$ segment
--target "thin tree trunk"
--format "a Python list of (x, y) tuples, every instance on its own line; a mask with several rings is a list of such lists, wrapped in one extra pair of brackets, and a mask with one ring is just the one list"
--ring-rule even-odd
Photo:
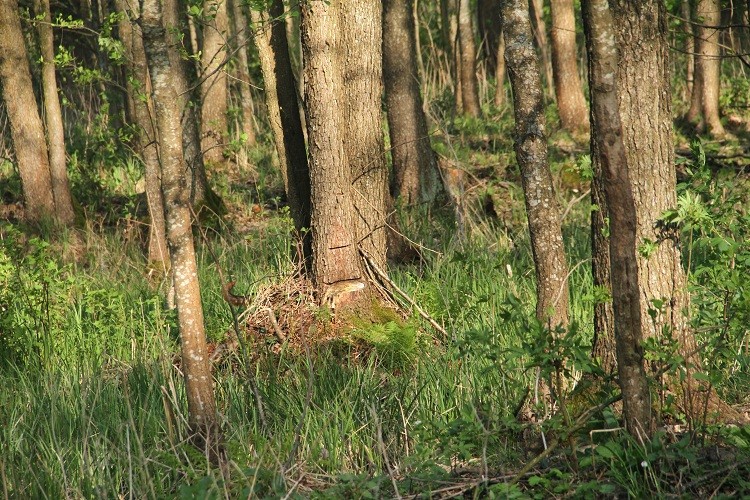
[(383, 67), (387, 110), (395, 183), (393, 191), (394, 195), (408, 205), (425, 202), (433, 202), (440, 187), (440, 179), (435, 155), (431, 147), (429, 133), (420, 95), (418, 70), (415, 59), (414, 21), (412, 5), (415, 0), (385, 0), (383, 16)]
[(477, 52), (474, 34), (473, 23), (473, 17), (470, 2), (470, 0), (458, 0), (458, 35), (460, 55), (460, 63), (459, 70), (461, 85), (461, 97), (463, 113), (468, 116), (477, 117), (481, 116), (481, 107), (479, 98), (477, 77), (476, 70), (476, 56)]
[(495, 67), (495, 79), (496, 85), (493, 100), (495, 107), (500, 108), (505, 104), (506, 98), (505, 82), (506, 76), (506, 66), (504, 57), (505, 47), (505, 41), (502, 32), (499, 37), (497, 61)]
[(19, 16), (19, 8), (16, 0), (5, 0), (0, 3), (0, 78), (3, 95), (11, 128), (11, 137), (21, 179), (27, 219), (36, 223), (45, 217), (55, 218), (56, 210), (44, 129), (37, 108)]
[(697, 19), (701, 24), (698, 29), (697, 51), (699, 55), (697, 70), (701, 72), (701, 109), (706, 129), (712, 136), (722, 136), (725, 132), (719, 116), (720, 73), (721, 67), (721, 49), (719, 45), (719, 30), (714, 27), (721, 23), (721, 6), (719, 0), (699, 0), (697, 7)]
[(148, 253), (148, 262), (164, 268), (169, 266), (169, 255), (167, 246), (163, 198), (161, 189), (160, 172), (156, 133), (154, 127), (153, 104), (151, 97), (151, 86), (142, 35), (140, 25), (131, 21), (140, 18), (139, 3), (125, 0), (116, 0), (116, 8), (123, 16), (119, 22), (120, 39), (123, 43), (131, 77), (128, 81), (128, 94), (132, 96), (134, 120), (139, 130), (137, 138), (139, 152), (145, 168), (145, 191), (150, 219)]
[(532, 36), (528, 10), (525, 0), (509, 0), (503, 4), (503, 33), (507, 39), (505, 56), (513, 93), (515, 120), (515, 153), (520, 167), (537, 281), (537, 317), (544, 324), (552, 327), (567, 326), (569, 297), (567, 276), (568, 270), (563, 244), (559, 206), (555, 195), (549, 166), (545, 130), (543, 98), (537, 55), (531, 42)]
[(280, 163), (286, 191), (296, 229), (303, 239), (303, 255), (305, 267), (309, 266), (312, 253), (312, 241), (310, 232), (305, 229), (311, 228), (310, 172), (294, 80), (287, 42), (285, 24), (279, 19), (285, 10), (282, 0), (271, 0), (268, 12), (251, 11), (255, 42), (258, 50), (264, 82), (265, 99), (270, 123)]
[(583, 0), (583, 13), (589, 57), (589, 77), (592, 101), (592, 155), (598, 163), (609, 208), (611, 269), (617, 361), (626, 426), (635, 437), (649, 438), (654, 430), (648, 380), (644, 366), (643, 333), (638, 276), (636, 228), (636, 209), (623, 139), (618, 100), (618, 89), (616, 79), (618, 64), (617, 47), (611, 42), (616, 38), (608, 0)]
[(686, 81), (684, 98), (686, 102), (690, 100), (692, 96), (693, 86), (695, 71), (695, 58), (694, 54), (695, 48), (695, 37), (693, 25), (691, 23), (691, 2), (687, 0), (682, 2), (680, 9), (680, 14), (683, 19), (681, 22), (685, 36), (685, 56), (687, 61), (686, 76)]
[(551, 32), (552, 60), (555, 94), (562, 127), (567, 131), (586, 133), (589, 128), (589, 118), (587, 106), (578, 72), (575, 17), (573, 4), (573, 0), (551, 0), (552, 27)]
[(49, 157), (50, 172), (57, 220), (66, 225), (74, 224), (75, 215), (66, 166), (66, 154), (64, 132), (62, 115), (58, 93), (54, 59), (54, 44), (49, 0), (35, 0), (35, 10), (42, 20), (38, 25), (41, 52), (42, 56), (42, 83), (44, 99), (45, 119)]
[(220, 431), (213, 391), (213, 383), (206, 346), (203, 315), (192, 231), (190, 199), (186, 176), (186, 166), (182, 150), (181, 101), (173, 82), (182, 77), (180, 54), (171, 38), (178, 25), (166, 23), (161, 10), (163, 4), (165, 12), (171, 10), (167, 4), (175, 0), (142, 0), (142, 29), (153, 88), (165, 215), (172, 264), (182, 355), (182, 369), (185, 375), (186, 391), (188, 403), (188, 419), (194, 442), (208, 453), (214, 463), (221, 463), (223, 455)]
[(236, 76), (240, 93), (241, 108), (242, 110), (239, 128), (245, 136), (244, 147), (252, 147), (256, 145), (257, 141), (255, 129), (254, 108), (249, 71), (249, 61), (247, 53), (247, 46), (250, 40), (249, 33), (249, 26), (244, 12), (243, 12), (241, 0), (231, 0), (232, 15), (235, 37), (234, 45), (237, 47)]
[(553, 72), (546, 26), (543, 14), (543, 0), (529, 0), (529, 7), (535, 41), (540, 53), (541, 65), (545, 75), (546, 95), (550, 95), (554, 100), (555, 96), (553, 89), (554, 83)]
[(228, 24), (226, 0), (205, 0), (203, 5), (204, 13), (208, 18), (203, 28), (203, 43), (201, 57), (202, 76), (201, 89), (201, 140), (205, 161), (210, 165), (219, 166), (223, 161), (223, 151), (227, 132), (228, 86), (225, 66), (227, 54), (227, 44)]

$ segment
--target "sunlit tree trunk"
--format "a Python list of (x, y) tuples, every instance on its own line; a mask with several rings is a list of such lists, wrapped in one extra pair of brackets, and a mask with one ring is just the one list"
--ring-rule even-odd
[(5, 0), (0, 3), (0, 80), (2, 84), (2, 91), (11, 128), (11, 137), (21, 179), (27, 220), (38, 221), (45, 217), (55, 217), (56, 209), (44, 130), (38, 111), (33, 89), (23, 34), (21, 30), (17, 0)]
[(393, 191), (395, 197), (400, 197), (404, 203), (411, 204), (434, 201), (440, 186), (440, 179), (435, 155), (431, 147), (429, 133), (420, 95), (418, 71), (416, 64), (414, 22), (412, 11), (413, 0), (385, 0), (383, 18), (383, 67), (387, 109), (395, 183)]
[(552, 327), (567, 326), (569, 297), (568, 284), (568, 268), (564, 252), (559, 205), (556, 198), (549, 168), (542, 89), (537, 56), (532, 43), (532, 36), (527, 5), (524, 0), (509, 0), (503, 3), (503, 33), (506, 38), (505, 57), (513, 93), (515, 120), (515, 153), (520, 167), (537, 282), (537, 317), (544, 324)]
[(716, 27), (721, 24), (721, 4), (719, 0), (699, 0), (697, 4), (696, 17), (700, 25), (697, 30), (698, 35), (696, 46), (698, 57), (696, 63), (696, 71), (701, 73), (701, 85), (700, 89), (701, 110), (706, 130), (712, 135), (721, 137), (725, 132), (719, 114), (720, 77), (721, 69), (721, 50), (719, 36), (721, 31)]
[(609, 225), (611, 232), (609, 248), (617, 360), (626, 426), (635, 437), (650, 437), (653, 431), (652, 408), (648, 381), (644, 367), (643, 336), (643, 318), (640, 309), (636, 231), (637, 221), (632, 182), (630, 178), (620, 119), (616, 76), (618, 65), (617, 47), (613, 42), (615, 35), (612, 17), (607, 0), (584, 0), (582, 7), (587, 41), (592, 108), (591, 116), (592, 128), (592, 160), (598, 164), (597, 172), (603, 185), (609, 209)]
[(546, 25), (543, 14), (543, 0), (529, 0), (530, 17), (532, 21), (532, 26), (534, 35), (534, 39), (539, 50), (541, 61), (541, 67), (544, 73), (546, 86), (546, 92), (554, 99), (555, 95), (553, 88), (553, 84), (554, 80)]
[(139, 25), (131, 21), (140, 18), (139, 2), (128, 2), (124, 0), (116, 0), (117, 11), (123, 16), (119, 22), (119, 35), (124, 47), (127, 60), (129, 76), (127, 89), (133, 104), (134, 119), (139, 131), (137, 138), (140, 156), (145, 168), (145, 190), (150, 219), (148, 253), (148, 261), (154, 265), (169, 266), (169, 256), (166, 239), (163, 196), (161, 191), (160, 168), (154, 124), (153, 105), (151, 98), (151, 87), (141, 29)]
[(257, 141), (255, 131), (254, 108), (249, 71), (249, 61), (247, 53), (247, 45), (250, 40), (250, 27), (242, 7), (242, 0), (231, 0), (233, 26), (235, 40), (233, 44), (236, 48), (236, 78), (240, 93), (240, 99), (242, 112), (239, 120), (240, 126), (238, 127), (245, 136), (245, 146), (254, 147)]
[(202, 145), (205, 161), (210, 165), (219, 165), (223, 160), (223, 152), (227, 130), (228, 88), (225, 66), (227, 55), (228, 31), (227, 0), (205, 0), (203, 4), (203, 14), (206, 19), (203, 29), (203, 41), (201, 57), (202, 76), (201, 89), (201, 131)]
[(502, 32), (499, 37), (498, 46), (498, 54), (495, 69), (495, 77), (496, 85), (493, 100), (495, 107), (500, 108), (505, 104), (506, 98), (505, 82), (506, 76), (506, 66), (504, 57), (505, 47), (505, 40)]
[(469, 116), (477, 117), (481, 116), (481, 111), (476, 70), (476, 62), (477, 52), (473, 26), (473, 14), (469, 0), (458, 0), (458, 34), (460, 57), (459, 73), (461, 85), (461, 97), (463, 113)]
[(297, 96), (288, 48), (285, 24), (281, 18), (284, 11), (283, 0), (271, 0), (267, 11), (251, 11), (254, 36), (259, 55), (263, 75), (265, 99), (270, 123), (280, 163), (286, 191), (295, 225), (302, 237), (304, 262), (308, 264), (312, 253), (311, 233), (302, 230), (311, 226), (310, 183), (310, 173)]
[(576, 30), (573, 0), (551, 0), (552, 27), (551, 31), (552, 63), (556, 100), (562, 126), (566, 130), (573, 132), (587, 132), (589, 127), (588, 109), (579, 76), (577, 57)]
[(35, 0), (35, 9), (42, 22), (38, 23), (38, 28), (42, 58), (42, 81), (47, 139), (51, 180), (55, 205), (56, 217), (61, 223), (68, 225), (73, 224), (75, 215), (67, 171), (66, 153), (63, 122), (58, 91), (54, 59), (54, 44), (49, 0)]
[(383, 155), (382, 120), (380, 105), (382, 93), (382, 58), (381, 3), (376, 0), (335, 0), (331, 2), (315, 0), (302, 4), (302, 36), (304, 60), (305, 88), (312, 188), (313, 278), (322, 298), (340, 303), (355, 301), (369, 292), (362, 261), (358, 253), (361, 248), (381, 269), (385, 269), (387, 176)]
[(213, 383), (206, 346), (203, 315), (191, 223), (191, 205), (182, 146), (181, 115), (181, 101), (173, 81), (179, 77), (181, 61), (174, 38), (177, 25), (165, 23), (161, 8), (167, 11), (174, 0), (143, 0), (141, 22), (153, 89), (165, 216), (173, 272), (182, 357), (182, 370), (185, 376), (189, 423), (194, 442), (208, 453), (214, 462), (221, 462), (222, 446), (213, 389)]

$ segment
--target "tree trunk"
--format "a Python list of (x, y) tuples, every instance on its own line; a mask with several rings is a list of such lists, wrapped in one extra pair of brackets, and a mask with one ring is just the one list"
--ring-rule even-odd
[(280, 163), (286, 191), (295, 227), (303, 239), (303, 255), (305, 267), (309, 266), (312, 253), (312, 241), (310, 232), (305, 230), (311, 228), (310, 174), (305, 143), (286, 36), (286, 28), (282, 18), (284, 7), (282, 0), (271, 0), (268, 12), (251, 11), (254, 36), (259, 55), (264, 82), (265, 99), (270, 123)]
[(247, 46), (249, 42), (249, 26), (240, 0), (231, 0), (232, 14), (235, 37), (234, 45), (237, 51), (236, 70), (236, 78), (240, 93), (240, 99), (242, 112), (240, 117), (238, 129), (243, 133), (245, 138), (242, 150), (248, 147), (254, 147), (257, 142), (255, 130), (254, 108), (249, 71), (249, 61), (247, 53)]
[(552, 90), (554, 80), (547, 32), (543, 14), (543, 0), (529, 0), (529, 7), (535, 41), (540, 53), (541, 62), (541, 66), (544, 71), (547, 95), (551, 95), (554, 100), (555, 95)]
[(578, 72), (575, 17), (573, 4), (573, 0), (551, 0), (552, 30), (551, 28), (552, 63), (557, 105), (562, 127), (566, 130), (572, 132), (587, 133), (589, 128), (589, 119), (587, 106)]
[(513, 93), (515, 120), (515, 153), (520, 166), (537, 282), (537, 317), (544, 324), (552, 327), (567, 326), (569, 297), (567, 276), (568, 270), (563, 244), (559, 206), (555, 195), (548, 163), (548, 155), (545, 131), (543, 97), (537, 55), (531, 42), (532, 36), (528, 9), (524, 0), (509, 1), (503, 3), (503, 33), (506, 38), (506, 49), (505, 56)]
[(169, 266), (169, 255), (167, 247), (163, 197), (161, 192), (160, 169), (156, 136), (153, 119), (153, 103), (151, 99), (151, 85), (140, 26), (132, 21), (140, 18), (139, 2), (128, 2), (124, 0), (116, 0), (116, 8), (123, 16), (119, 22), (119, 31), (129, 68), (128, 94), (132, 96), (134, 121), (138, 128), (138, 149), (145, 168), (145, 191), (150, 219), (148, 253), (148, 262), (162, 268)]
[(57, 217), (44, 130), (37, 108), (19, 16), (17, 0), (0, 1), (0, 78), (3, 95), (11, 128), (11, 135), (15, 154), (21, 179), (27, 219), (36, 223), (45, 217)]
[(478, 85), (476, 71), (476, 57), (477, 53), (473, 25), (473, 17), (470, 4), (470, 0), (458, 0), (458, 35), (460, 55), (460, 62), (459, 71), (461, 86), (461, 97), (463, 113), (468, 116), (477, 117), (481, 117), (481, 109), (478, 90)]
[(505, 104), (506, 96), (506, 92), (504, 84), (506, 77), (506, 66), (504, 57), (505, 47), (505, 43), (504, 36), (501, 31), (499, 38), (497, 61), (495, 67), (495, 81), (496, 83), (493, 101), (496, 108), (500, 108)]
[(648, 438), (653, 434), (652, 410), (648, 381), (644, 367), (643, 328), (639, 296), (636, 229), (636, 211), (620, 120), (616, 76), (618, 65), (617, 47), (611, 42), (616, 38), (607, 0), (583, 0), (583, 10), (589, 60), (589, 75), (592, 103), (592, 158), (596, 158), (609, 209), (611, 269), (617, 360), (626, 426), (635, 437)]
[(386, 240), (385, 228), (387, 189), (387, 173), (384, 162), (380, 104), (382, 92), (382, 39), (380, 2), (376, 0), (307, 1), (302, 7), (302, 36), (304, 60), (305, 88), (312, 188), (313, 280), (320, 293), (320, 299), (339, 304), (354, 301), (369, 293), (359, 249), (369, 256), (381, 269), (385, 268)]
[(698, 28), (697, 47), (698, 58), (696, 70), (701, 73), (701, 109), (706, 130), (713, 136), (722, 136), (725, 132), (719, 116), (720, 75), (721, 69), (721, 49), (719, 45), (719, 39), (720, 31), (716, 28), (721, 22), (721, 6), (719, 0), (699, 0), (696, 9), (697, 19), (700, 24)]
[(429, 133), (420, 95), (419, 79), (415, 56), (415, 37), (412, 7), (414, 0), (385, 0), (383, 18), (383, 67), (387, 110), (395, 183), (393, 191), (395, 197), (400, 197), (402, 202), (408, 205), (434, 201), (440, 186), (440, 179), (435, 155), (431, 147)]
[[(692, 422), (700, 421), (710, 391), (692, 376), (701, 365), (694, 335), (689, 327), (686, 315), (689, 304), (685, 272), (682, 266), (677, 230), (660, 223), (661, 214), (677, 205), (671, 102), (667, 13), (663, 1), (651, 0), (635, 3), (625, 0), (616, 0), (613, 8), (617, 45), (620, 55), (617, 86), (622, 89), (638, 88), (638, 92), (619, 92), (619, 107), (627, 163), (633, 185), (637, 227), (636, 244), (648, 247), (647, 255), (638, 255), (638, 274), (641, 316), (643, 323), (643, 339), (656, 338), (658, 343), (665, 342), (665, 334), (677, 342), (679, 355), (685, 360), (679, 375), (669, 379), (667, 389), (675, 393), (678, 404)], [(708, 408), (711, 414), (719, 411), (728, 414), (732, 409), (712, 397)], [(662, 367), (651, 366), (652, 373)]]
[(684, 98), (686, 102), (690, 100), (692, 96), (694, 78), (695, 74), (695, 58), (694, 54), (695, 48), (695, 39), (694, 28), (690, 21), (692, 20), (690, 1), (683, 1), (680, 7), (680, 15), (683, 19), (681, 21), (682, 27), (685, 34), (685, 44), (684, 48), (687, 66), (686, 71), (686, 81)]
[(190, 199), (186, 176), (186, 166), (182, 151), (181, 104), (177, 89), (172, 83), (181, 77), (181, 58), (176, 46), (170, 39), (177, 25), (165, 23), (161, 9), (168, 11), (173, 0), (142, 0), (142, 27), (146, 53), (152, 81), (161, 168), (161, 175), (167, 233), (172, 264), (182, 355), (182, 369), (185, 375), (190, 427), (197, 445), (203, 448), (215, 462), (221, 461), (222, 453), (220, 432), (213, 392), (213, 383), (206, 346), (203, 315), (192, 231)]
[(75, 219), (75, 215), (66, 166), (66, 154), (62, 114), (59, 100), (54, 59), (54, 44), (49, 0), (35, 0), (35, 8), (37, 15), (42, 17), (42, 22), (38, 23), (38, 27), (42, 60), (42, 81), (44, 100), (45, 119), (49, 157), (50, 172), (57, 220), (66, 225), (72, 225)]
[(210, 165), (219, 166), (223, 161), (223, 152), (227, 131), (228, 87), (225, 67), (227, 56), (227, 45), (228, 24), (226, 0), (205, 0), (203, 6), (204, 14), (207, 18), (203, 28), (203, 43), (201, 57), (202, 76), (201, 89), (201, 131), (202, 145), (205, 161)]

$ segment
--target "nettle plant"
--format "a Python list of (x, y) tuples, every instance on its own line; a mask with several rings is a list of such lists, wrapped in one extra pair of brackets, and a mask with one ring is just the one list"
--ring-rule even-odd
[(737, 377), (747, 378), (750, 355), (746, 328), (750, 321), (750, 286), (746, 279), (750, 272), (750, 214), (748, 210), (750, 199), (750, 180), (744, 174), (725, 168), (713, 171), (707, 164), (705, 151), (698, 140), (691, 145), (693, 160), (686, 163), (687, 179), (678, 185), (678, 202), (676, 208), (665, 213), (662, 219), (665, 223), (678, 225), (682, 234), (683, 254), (689, 273), (692, 301), (690, 315), (694, 328), (700, 337), (709, 381), (725, 388), (731, 399), (731, 383), (741, 384)]

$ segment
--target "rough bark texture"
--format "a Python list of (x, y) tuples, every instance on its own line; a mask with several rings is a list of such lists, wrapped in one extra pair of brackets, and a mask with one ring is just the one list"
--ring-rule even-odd
[(553, 327), (568, 324), (569, 295), (567, 277), (568, 270), (564, 252), (559, 206), (554, 192), (551, 174), (549, 169), (545, 131), (543, 98), (537, 56), (533, 46), (528, 6), (524, 0), (508, 1), (503, 4), (503, 32), (506, 39), (505, 57), (513, 92), (515, 119), (515, 152), (521, 170), (523, 187), (537, 281), (537, 316), (540, 321)]
[(589, 128), (589, 119), (588, 110), (578, 71), (575, 18), (573, 0), (551, 0), (552, 27), (551, 32), (552, 62), (555, 92), (558, 110), (562, 126), (566, 130), (573, 132), (587, 132)]
[(697, 30), (698, 34), (696, 48), (698, 53), (696, 71), (701, 72), (701, 85), (700, 90), (701, 110), (705, 129), (712, 135), (721, 137), (725, 132), (719, 116), (720, 73), (721, 63), (721, 49), (719, 45), (719, 39), (720, 31), (714, 27), (721, 25), (721, 6), (719, 0), (699, 0), (697, 4), (696, 13), (697, 20), (700, 24)]
[(304, 260), (308, 265), (312, 252), (311, 234), (303, 229), (311, 227), (310, 172), (294, 80), (288, 48), (285, 23), (281, 19), (284, 7), (282, 0), (271, 0), (268, 12), (251, 11), (255, 41), (258, 50), (264, 82), (265, 99), (270, 123), (280, 163), (286, 191), (295, 226), (303, 237), (303, 252)]
[(140, 18), (140, 8), (137, 2), (128, 2), (124, 0), (116, 0), (116, 8), (123, 16), (119, 22), (119, 34), (125, 50), (130, 77), (128, 81), (128, 94), (132, 97), (133, 119), (139, 130), (137, 139), (139, 152), (145, 168), (145, 191), (150, 219), (148, 253), (147, 257), (150, 264), (164, 267), (169, 265), (169, 256), (166, 239), (163, 198), (161, 190), (160, 169), (153, 112), (153, 103), (151, 99), (151, 86), (142, 34), (140, 26), (132, 21)]
[(476, 59), (477, 53), (473, 25), (473, 17), (470, 2), (470, 0), (458, 0), (458, 35), (460, 55), (460, 62), (459, 71), (461, 86), (461, 96), (463, 113), (468, 116), (477, 117), (481, 116), (481, 108), (480, 104), (476, 71)]
[(49, 161), (55, 207), (55, 215), (59, 222), (68, 225), (74, 224), (75, 215), (67, 171), (66, 153), (63, 122), (57, 85), (54, 60), (54, 44), (49, 0), (35, 0), (35, 7), (37, 16), (42, 16), (42, 22), (37, 24), (39, 34), (42, 63), (42, 81)]
[(203, 41), (201, 57), (202, 76), (201, 91), (201, 140), (205, 161), (210, 164), (219, 165), (223, 160), (223, 151), (227, 130), (228, 88), (225, 67), (227, 55), (226, 49), (228, 29), (227, 4), (226, 0), (205, 0), (203, 5), (204, 13), (208, 18), (203, 27)]
[(235, 76), (239, 87), (242, 112), (240, 118), (240, 130), (246, 136), (245, 146), (251, 147), (256, 145), (257, 141), (255, 130), (254, 108), (249, 71), (247, 48), (250, 38), (249, 26), (242, 5), (242, 0), (231, 0), (232, 17), (234, 29), (236, 53)]
[(55, 217), (55, 204), (44, 130), (37, 108), (18, 12), (19, 8), (16, 0), (5, 0), (0, 3), (0, 78), (3, 95), (11, 128), (11, 137), (21, 179), (27, 219), (31, 221), (37, 221), (46, 216)]
[(178, 78), (181, 64), (180, 55), (170, 33), (177, 26), (164, 23), (161, 9), (170, 10), (168, 4), (175, 0), (142, 0), (142, 28), (152, 83), (158, 138), (167, 231), (172, 264), (182, 355), (182, 367), (185, 377), (190, 426), (197, 443), (202, 446), (216, 459), (220, 454), (219, 426), (213, 392), (213, 384), (207, 352), (203, 316), (192, 232), (189, 191), (186, 176), (186, 166), (182, 151), (181, 110), (181, 100), (172, 82)]
[(587, 41), (592, 108), (591, 114), (592, 132), (592, 157), (596, 156), (608, 205), (611, 234), (610, 241), (610, 263), (615, 326), (615, 335), (619, 380), (623, 396), (623, 405), (626, 427), (635, 437), (650, 437), (653, 431), (652, 409), (648, 381), (644, 367), (643, 338), (643, 320), (640, 307), (636, 239), (636, 213), (620, 118), (616, 77), (618, 62), (616, 41), (612, 17), (607, 0), (589, 0), (582, 3)]
[(366, 289), (362, 264), (357, 249), (362, 248), (381, 269), (385, 268), (386, 242), (385, 224), (387, 192), (387, 172), (384, 164), (380, 106), (382, 91), (382, 39), (380, 2), (376, 0), (335, 0), (306, 2), (302, 7), (302, 29), (307, 117), (312, 188), (313, 278), (322, 299), (346, 285), (350, 301)]
[(414, 20), (412, 16), (414, 0), (385, 0), (383, 16), (383, 67), (387, 110), (394, 175), (393, 195), (406, 204), (434, 201), (440, 186), (440, 179), (435, 155), (431, 147), (429, 133), (420, 95), (419, 79), (415, 56), (415, 43)]

